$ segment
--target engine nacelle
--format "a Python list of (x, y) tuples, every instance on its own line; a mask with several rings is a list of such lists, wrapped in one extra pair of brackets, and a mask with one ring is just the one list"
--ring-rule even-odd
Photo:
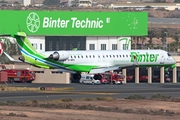
[(67, 51), (57, 51), (55, 52), (49, 56), (49, 58), (57, 61), (65, 60), (69, 58), (69, 55)]

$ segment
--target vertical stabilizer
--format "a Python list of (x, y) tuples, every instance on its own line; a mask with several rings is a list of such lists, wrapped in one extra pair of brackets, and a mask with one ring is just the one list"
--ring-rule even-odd
[(12, 35), (12, 37), (16, 39), (18, 45), (22, 54), (22, 55), (29, 54), (36, 54), (37, 52), (31, 44), (27, 37), (26, 33), (24, 32), (17, 32), (17, 33)]

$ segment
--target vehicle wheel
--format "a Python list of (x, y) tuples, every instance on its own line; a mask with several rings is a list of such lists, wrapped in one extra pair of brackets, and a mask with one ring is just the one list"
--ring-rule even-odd
[(28, 83), (32, 83), (32, 81), (28, 81)]
[(24, 83), (28, 83), (27, 79), (25, 78), (23, 78), (22, 82)]
[(115, 84), (115, 81), (111, 82), (114, 84)]
[(14, 82), (13, 78), (8, 78), (8, 83), (13, 83)]

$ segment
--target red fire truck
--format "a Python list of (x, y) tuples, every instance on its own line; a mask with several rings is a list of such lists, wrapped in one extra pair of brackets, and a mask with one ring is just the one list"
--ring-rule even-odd
[(35, 80), (36, 76), (34, 71), (33, 70), (25, 69), (6, 69), (5, 65), (1, 65), (2, 69), (1, 71), (7, 72), (8, 80), (8, 82), (17, 82), (30, 83)]
[(124, 82), (124, 80), (125, 76), (120, 73), (121, 74), (108, 72), (106, 73), (104, 73), (103, 76), (108, 82), (108, 83), (113, 84), (123, 84)]

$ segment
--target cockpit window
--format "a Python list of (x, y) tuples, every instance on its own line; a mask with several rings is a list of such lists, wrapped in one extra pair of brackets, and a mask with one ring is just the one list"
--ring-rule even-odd
[(168, 53), (167, 54), (168, 56), (172, 56)]

